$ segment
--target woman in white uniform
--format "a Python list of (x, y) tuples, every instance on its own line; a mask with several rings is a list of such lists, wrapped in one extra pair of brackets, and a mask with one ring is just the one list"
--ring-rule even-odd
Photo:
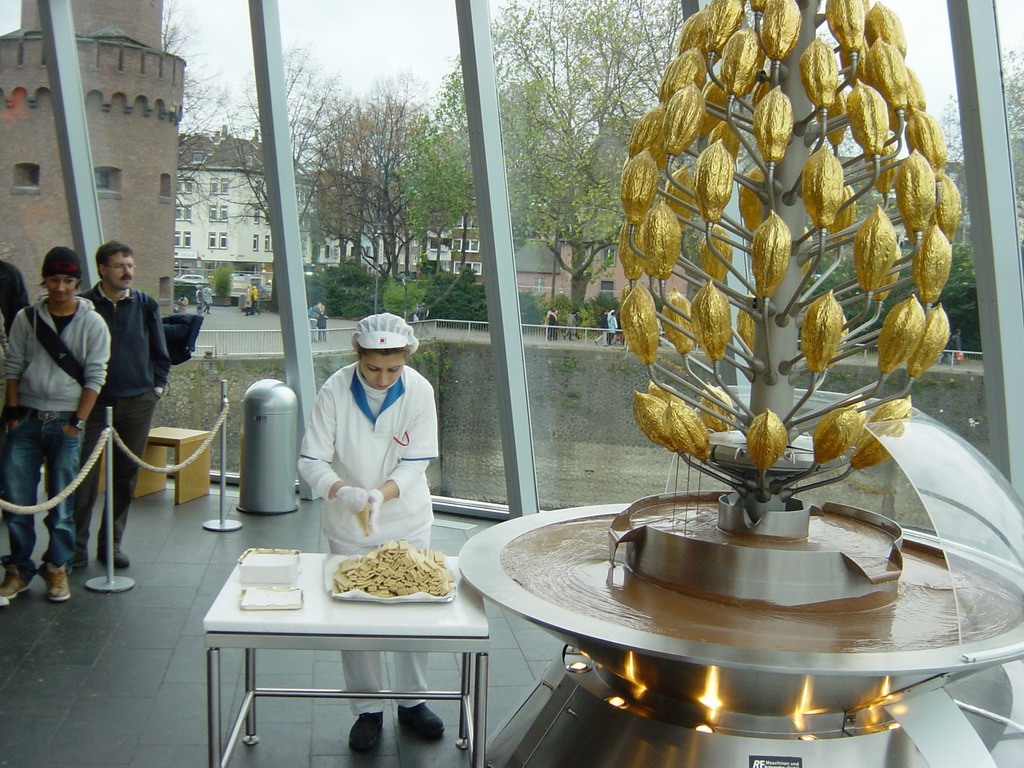
[[(430, 493), (424, 472), (429, 461), (437, 457), (437, 418), (432, 385), (417, 372), (405, 365), (419, 344), (409, 324), (395, 315), (384, 313), (363, 318), (356, 326), (352, 341), (359, 360), (335, 372), (320, 390), (302, 444), (298, 466), (301, 476), (324, 498), (323, 529), (333, 554), (362, 555), (391, 540), (406, 540), (419, 550), (428, 547), (433, 516)], [(383, 691), (380, 652), (341, 652), (346, 681), (350, 690)], [(378, 742), (383, 718), (381, 699), (356, 699), (352, 707), (357, 719), (349, 734), (350, 747), (357, 751), (369, 750)], [(424, 738), (441, 738), (444, 723), (421, 701), (398, 706), (398, 720)], [(396, 653), (396, 688), (411, 691), (426, 690), (427, 653)], [(371, 531), (367, 536), (357, 515), (369, 506)]]

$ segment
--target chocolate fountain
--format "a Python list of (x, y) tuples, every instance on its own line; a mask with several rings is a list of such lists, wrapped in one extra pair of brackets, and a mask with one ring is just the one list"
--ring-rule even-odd
[[(636, 123), (621, 180), (624, 212), (619, 257), (628, 280), (620, 315), (628, 346), (649, 372), (649, 390), (633, 394), (634, 417), (645, 436), (721, 486), (716, 492), (684, 492), (643, 498), (628, 506), (587, 507), (511, 520), (473, 538), (460, 555), (466, 580), (490, 600), (565, 639), (566, 649), (492, 741), (489, 762), (496, 768), (567, 766), (740, 766), (750, 768), (995, 766), (982, 743), (943, 688), (951, 681), (1024, 655), (1024, 532), (1020, 502), (999, 474), (956, 436), (911, 408), (909, 388), (939, 357), (950, 331), (939, 297), (949, 272), (961, 202), (945, 173), (945, 141), (908, 66), (901, 23), (887, 7), (858, 0), (827, 0), (822, 18), (812, 0), (750, 0), (715, 0), (687, 21), (659, 89), (660, 103)], [(894, 458), (920, 500), (921, 515), (899, 521), (851, 504), (839, 480)], [(826, 393), (827, 372), (839, 361), (868, 349), (877, 356), (878, 376), (872, 385), (839, 396)], [(664, 285), (674, 273), (696, 289), (692, 299)], [(727, 367), (737, 371), (742, 387), (727, 382)], [(739, 216), (726, 208), (738, 192)], [(910, 248), (900, 250), (897, 226)]]

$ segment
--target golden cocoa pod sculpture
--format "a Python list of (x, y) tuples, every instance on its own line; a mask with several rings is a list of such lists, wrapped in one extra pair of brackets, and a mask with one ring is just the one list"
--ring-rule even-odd
[(888, 274), (882, 279), (880, 289), (870, 296), (873, 301), (882, 302), (886, 300), (891, 292), (891, 288), (887, 289), (887, 286), (891, 286), (899, 280), (900, 276), (900, 272), (898, 271)]
[[(696, 208), (696, 203), (693, 197), (676, 186), (670, 184), (667, 191), (674, 197), (665, 199), (671, 210), (680, 216), (687, 217), (691, 216), (691, 210), (685, 207), (684, 203)], [(694, 186), (693, 178), (687, 166), (681, 165), (672, 175), (672, 179), (678, 184), (688, 190), (692, 191)]]
[(695, 84), (689, 83), (680, 88), (669, 100), (664, 113), (663, 131), (665, 152), (674, 156), (681, 155), (696, 139), (705, 111), (705, 104), (703, 96)]
[(668, 448), (674, 452), (689, 454), (702, 461), (707, 460), (710, 455), (710, 443), (708, 430), (692, 409), (680, 403), (670, 402), (665, 409), (663, 415), (663, 429), (668, 441)]
[(620, 308), (620, 319), (626, 343), (631, 352), (645, 365), (652, 365), (656, 360), (659, 343), (659, 325), (657, 320), (653, 298), (647, 288), (642, 282), (637, 282), (622, 302)]
[(692, 83), (698, 90), (703, 87), (707, 79), (707, 70), (705, 61), (699, 50), (689, 49), (681, 53), (669, 63), (663, 76), (659, 89), (659, 99), (664, 105), (679, 91)]
[[(673, 288), (667, 297), (666, 303), (663, 308), (664, 314), (667, 319), (692, 333), (691, 314), (691, 306), (689, 300), (681, 293), (677, 289)], [(694, 344), (693, 339), (668, 323), (663, 323), (663, 329), (665, 337), (675, 348), (680, 355), (686, 355), (691, 352)]]
[(640, 278), (644, 270), (644, 260), (633, 251), (629, 243), (629, 231), (630, 225), (625, 221), (620, 228), (618, 255), (619, 261), (623, 268), (625, 277), (629, 280), (636, 280)]
[(744, 0), (713, 0), (705, 8), (705, 51), (721, 52), (729, 38), (739, 29), (743, 19), (744, 9)]
[(903, 217), (907, 233), (926, 230), (936, 206), (935, 174), (929, 163), (920, 152), (915, 151), (901, 162), (896, 174), (895, 182), (897, 206)]
[(731, 197), (733, 186), (734, 159), (721, 141), (716, 141), (699, 155), (694, 167), (695, 195), (698, 208), (703, 219), (708, 222), (717, 222), (721, 217), (725, 207)]
[(813, 434), (813, 450), (815, 463), (824, 464), (840, 457), (849, 449), (862, 430), (865, 422), (865, 416), (857, 411), (854, 405), (828, 412), (819, 422)]
[(789, 98), (782, 92), (781, 87), (775, 87), (756, 105), (753, 116), (753, 132), (763, 159), (767, 162), (781, 163), (792, 134), (794, 121), (792, 104)]
[(768, 217), (754, 231), (751, 247), (751, 264), (757, 296), (773, 297), (789, 266), (792, 247), (792, 237), (787, 223), (773, 211), (769, 211)]
[(906, 40), (902, 25), (898, 17), (891, 9), (877, 1), (868, 11), (865, 18), (865, 36), (869, 45), (873, 45), (879, 39), (883, 40), (892, 45), (905, 57), (907, 50)]
[(715, 255), (709, 246), (706, 236), (702, 238), (699, 250), (702, 270), (719, 282), (724, 282), (728, 273), (727, 263), (732, 265), (733, 257), (733, 247), (724, 240), (726, 233), (720, 226), (715, 225), (712, 230), (713, 245), (725, 261), (724, 262)]
[[(838, 93), (827, 111), (827, 119), (830, 126), (848, 113), (847, 103), (848, 99), (848, 92), (844, 89)], [(827, 134), (827, 138), (829, 142), (834, 148), (838, 148), (841, 144), (846, 134), (846, 126), (845, 125), (834, 130), (830, 130)]]
[(865, 75), (875, 89), (881, 93), (890, 107), (894, 109), (906, 109), (908, 103), (909, 79), (903, 57), (896, 47), (881, 39), (876, 39), (865, 56)]
[(699, 130), (699, 135), (708, 135), (718, 125), (723, 121), (719, 118), (711, 113), (709, 105), (714, 105), (720, 108), (724, 112), (727, 100), (727, 96), (723, 90), (713, 81), (709, 81), (705, 86), (702, 92), (705, 102), (705, 115), (701, 123)]
[(782, 455), (785, 450), (788, 441), (788, 437), (786, 429), (777, 415), (770, 410), (766, 410), (751, 421), (746, 433), (748, 454), (753, 464), (761, 471), (765, 471), (774, 465)]
[(734, 161), (738, 156), (740, 146), (740, 142), (738, 137), (725, 122), (719, 122), (711, 131), (708, 135), (708, 145), (714, 144), (717, 141), (721, 141), (723, 145), (732, 157)]
[[(865, 427), (861, 432), (856, 441), (856, 449), (850, 459), (851, 466), (855, 469), (862, 469), (877, 465), (892, 457), (872, 433)], [(895, 422), (911, 417), (910, 397), (892, 401), (878, 407), (872, 415), (867, 419), (867, 423)], [(902, 433), (901, 425), (893, 424), (894, 429), (886, 430), (896, 436)]]
[(750, 351), (754, 351), (755, 339), (755, 321), (752, 315), (745, 310), (740, 309), (737, 313), (736, 324), (737, 333)]
[(833, 103), (838, 85), (838, 64), (832, 50), (820, 38), (815, 38), (804, 51), (800, 58), (800, 73), (805, 92), (812, 103), (820, 109), (825, 109)]
[(653, 205), (645, 219), (643, 226), (643, 247), (646, 258), (644, 268), (647, 273), (656, 279), (665, 280), (671, 276), (680, 254), (681, 234), (680, 226), (675, 214), (664, 200), (660, 200)]
[(855, 141), (868, 156), (884, 154), (884, 147), (889, 131), (887, 106), (881, 94), (870, 86), (859, 82), (851, 91), (846, 102), (846, 108), (852, 135)]
[(941, 304), (937, 304), (929, 310), (925, 323), (925, 329), (920, 342), (908, 359), (906, 368), (908, 375), (916, 378), (935, 364), (944, 350), (949, 337), (949, 323), (948, 318)]
[[(761, 222), (763, 204), (757, 193), (741, 184), (739, 188), (739, 206), (742, 220), (748, 229), (753, 230), (757, 228)], [(756, 183), (763, 185), (764, 181), (764, 173), (756, 167), (747, 174), (749, 179)]]
[(854, 195), (854, 191), (851, 186), (847, 185), (843, 187), (843, 197), (833, 225), (833, 231), (839, 232), (853, 226), (856, 222), (856, 208), (854, 203), (846, 204)]
[(884, 286), (886, 276), (899, 254), (899, 250), (896, 232), (891, 222), (878, 205), (860, 225), (854, 239), (853, 261), (860, 288), (867, 292), (875, 291)]
[(801, 346), (808, 368), (815, 372), (824, 372), (829, 366), (830, 360), (835, 356), (842, 338), (845, 319), (841, 307), (834, 297), (833, 292), (829, 291), (813, 301), (806, 311), (801, 330)]
[(705, 50), (704, 46), (705, 36), (705, 10), (701, 9), (687, 18), (683, 25), (680, 35), (678, 47), (678, 53), (682, 53), (689, 49), (698, 49), (702, 54)]
[(622, 174), (620, 190), (621, 198), (627, 221), (635, 226), (639, 226), (643, 221), (656, 193), (659, 180), (658, 167), (649, 151), (645, 150), (633, 156), (625, 163)]
[(946, 144), (941, 127), (935, 118), (923, 111), (915, 111), (908, 123), (906, 129), (906, 138), (909, 149), (919, 151), (928, 161), (934, 171), (938, 174), (943, 172), (947, 159), (947, 151)]
[(718, 416), (713, 415), (702, 410), (699, 415), (701, 419), (709, 430), (713, 432), (721, 432), (730, 431), (733, 427), (725, 420), (733, 417), (720, 403), (732, 406), (732, 400), (721, 388), (705, 385), (708, 395), (701, 398), (700, 404)]
[(647, 394), (633, 391), (632, 408), (635, 421), (643, 434), (651, 441), (658, 445), (668, 448), (670, 442), (664, 430), (664, 411), (668, 404), (661, 399)]
[(875, 188), (878, 193), (883, 196), (888, 195), (891, 190), (895, 180), (898, 169), (898, 165), (893, 165), (881, 171), (875, 184)]
[(707, 282), (696, 294), (691, 305), (691, 316), (693, 331), (700, 346), (712, 361), (721, 360), (725, 355), (727, 344), (731, 335), (731, 318), (729, 304), (726, 298), (715, 286), (713, 282)]
[(672, 402), (675, 396), (661, 387), (652, 380), (648, 380), (647, 393), (665, 402), (666, 404)]
[(928, 108), (923, 87), (917, 75), (909, 66), (907, 69), (909, 88), (908, 95), (908, 109), (915, 111), (924, 111)]
[(878, 366), (881, 373), (888, 374), (895, 370), (907, 360), (919, 343), (924, 331), (925, 314), (916, 297), (910, 296), (890, 310), (883, 323), (878, 342)]
[(828, 147), (823, 146), (809, 157), (804, 167), (802, 177), (802, 191), (805, 207), (815, 227), (822, 229), (831, 229), (838, 209), (843, 199), (844, 180), (842, 167)]
[(752, 28), (744, 27), (735, 31), (723, 48), (719, 77), (726, 93), (736, 96), (744, 96), (751, 91), (755, 83), (757, 71), (763, 66), (764, 58), (756, 32)]
[(948, 279), (952, 260), (951, 245), (937, 225), (931, 225), (925, 232), (912, 263), (912, 275), (921, 300), (929, 305), (937, 301)]
[(664, 152), (664, 140), (663, 127), (665, 111), (665, 107), (660, 104), (643, 115), (635, 124), (629, 140), (628, 153), (632, 157), (645, 149), (649, 150), (653, 158), (658, 162), (658, 155)]
[(845, 51), (851, 51), (860, 50), (864, 40), (865, 20), (866, 12), (862, 0), (829, 0), (826, 4), (825, 15), (830, 31)]
[(938, 178), (940, 195), (935, 212), (936, 222), (950, 242), (954, 239), (962, 213), (962, 206), (959, 191), (954, 182), (945, 174), (940, 174)]
[(784, 60), (791, 52), (798, 41), (801, 25), (801, 16), (799, 8), (794, 0), (769, 0), (764, 5), (764, 10), (761, 25), (761, 36), (768, 57), (773, 60)]

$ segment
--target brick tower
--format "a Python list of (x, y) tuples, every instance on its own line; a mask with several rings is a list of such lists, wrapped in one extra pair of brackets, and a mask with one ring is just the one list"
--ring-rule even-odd
[[(162, 0), (79, 0), (72, 8), (104, 239), (124, 240), (134, 248), (138, 267), (134, 283), (167, 305), (171, 299), (178, 125), (180, 121), (185, 61), (161, 50)], [(30, 288), (38, 283), (42, 254), (55, 245), (72, 245), (40, 21), (35, 0), (22, 0), (22, 29), (0, 37), (0, 223), (0, 257), (20, 267)]]

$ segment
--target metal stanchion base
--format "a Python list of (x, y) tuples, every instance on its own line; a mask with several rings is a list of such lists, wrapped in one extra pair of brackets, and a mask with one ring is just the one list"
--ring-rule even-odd
[(226, 519), (222, 520), (216, 519), (207, 521), (203, 523), (203, 528), (212, 531), (232, 531), (240, 529), (243, 526), (241, 522), (235, 519)]
[(112, 593), (128, 591), (135, 586), (135, 582), (131, 577), (115, 576), (108, 579), (105, 577), (97, 577), (87, 580), (84, 584), (85, 588), (91, 591)]

